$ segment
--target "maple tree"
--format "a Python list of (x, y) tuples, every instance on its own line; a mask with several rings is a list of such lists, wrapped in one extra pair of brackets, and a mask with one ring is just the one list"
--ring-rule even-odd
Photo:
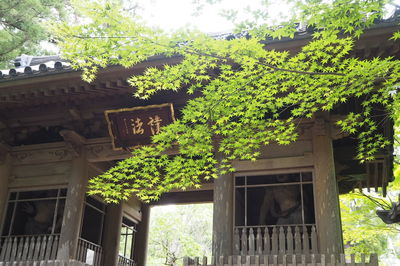
[[(83, 78), (87, 81), (93, 80), (99, 69), (115, 64), (130, 67), (157, 55), (182, 58), (178, 64), (147, 68), (143, 74), (133, 76), (128, 80), (134, 89), (134, 96), (148, 99), (161, 90), (180, 90), (184, 87), (188, 95), (200, 91), (202, 95), (188, 101), (177, 121), (162, 128), (162, 132), (152, 138), (153, 145), (140, 147), (132, 152), (132, 157), (120, 162), (106, 172), (90, 180), (90, 193), (102, 195), (106, 201), (115, 202), (135, 194), (145, 201), (154, 200), (168, 190), (199, 187), (203, 179), (216, 178), (220, 175), (234, 170), (230, 163), (234, 160), (257, 160), (260, 148), (273, 142), (285, 145), (295, 141), (298, 136), (297, 125), (304, 119), (312, 118), (319, 111), (329, 111), (352, 98), (362, 99), (360, 112), (349, 112), (337, 123), (342, 130), (358, 138), (358, 160), (371, 160), (377, 152), (390, 143), (379, 131), (379, 123), (372, 115), (374, 108), (378, 105), (386, 111), (387, 117), (395, 116), (400, 103), (398, 90), (400, 67), (399, 60), (392, 57), (367, 59), (361, 59), (352, 55), (356, 40), (369, 27), (384, 17), (386, 8), (390, 1), (335, 0), (329, 1), (306, 0), (302, 1), (285, 1), (295, 9), (286, 22), (280, 22), (279, 26), (271, 26), (262, 18), (260, 9), (254, 15), (254, 20), (239, 24), (240, 33), (229, 39), (218, 39), (201, 32), (186, 29), (169, 33), (146, 26), (139, 18), (125, 14), (118, 1), (95, 2), (80, 11), (89, 20), (79, 25), (60, 24), (56, 29), (63, 56), (70, 60), (75, 68), (83, 70)], [(269, 38), (295, 38), (299, 20), (310, 29), (310, 41), (295, 54), (284, 51), (270, 50), (262, 42)], [(179, 148), (179, 155), (169, 156), (164, 153), (176, 144)], [(224, 159), (218, 161), (215, 156), (217, 152), (224, 155)], [(399, 39), (399, 33), (394, 31), (392, 38)]]

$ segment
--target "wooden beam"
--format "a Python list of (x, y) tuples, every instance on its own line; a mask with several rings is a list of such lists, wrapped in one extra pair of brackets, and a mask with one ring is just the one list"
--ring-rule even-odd
[(118, 254), (120, 246), (120, 240), (122, 220), (122, 203), (117, 204), (108, 204), (106, 208), (105, 221), (104, 225), (103, 234), (102, 245), (104, 253), (103, 258), (103, 265), (118, 265)]
[(10, 146), (6, 144), (0, 143), (0, 164), (4, 163), (5, 160), (7, 155), (8, 155), (11, 149), (11, 147)]
[(57, 256), (57, 259), (74, 259), (78, 248), (78, 242), (84, 209), (84, 201), (86, 194), (86, 190), (88, 178), (88, 163), (86, 159), (86, 151), (83, 149), (79, 154), (79, 156), (73, 158), (71, 164), (71, 170), (68, 182), (67, 196), (64, 211), (59, 243), (59, 248)]
[(259, 171), (269, 169), (267, 170), (295, 168), (313, 167), (313, 158), (312, 153), (306, 153), (302, 156), (287, 157), (281, 158), (265, 159), (261, 159), (254, 161), (234, 161), (232, 165), (238, 172), (245, 171)]
[(314, 169), (314, 187), (315, 207), (317, 228), (319, 239), (319, 248), (321, 253), (332, 254), (339, 254), (343, 253), (343, 243), (338, 193), (338, 188), (336, 179), (334, 162), (332, 140), (330, 133), (330, 126), (322, 113), (321, 116), (316, 119), (313, 131), (313, 147)]
[(63, 138), (67, 145), (69, 146), (76, 157), (80, 156), (81, 153), (85, 143), (86, 143), (86, 139), (74, 131), (70, 130), (61, 130), (59, 133)]
[[(122, 205), (124, 215), (125, 215), (129, 218), (134, 220), (138, 222), (142, 221), (142, 213), (140, 209), (142, 204), (135, 196), (131, 196), (131, 197), (128, 202), (123, 202)], [(130, 206), (132, 199), (137, 201), (138, 205), (136, 209), (135, 206)]]
[(105, 161), (103, 162), (89, 162), (89, 167), (90, 167), (98, 173), (96, 174), (101, 174), (105, 172), (114, 165), (109, 161)]
[(85, 146), (87, 151), (88, 159), (89, 162), (100, 162), (118, 160), (129, 158), (132, 154), (128, 151), (122, 150), (113, 150), (110, 138), (100, 138), (98, 139), (94, 139), (88, 140)]
[(69, 113), (73, 119), (74, 120), (80, 121), (84, 120), (82, 118), (81, 112), (75, 107), (73, 108), (71, 108), (67, 111), (69, 111)]
[(213, 201), (213, 191), (211, 190), (200, 190), (198, 191), (176, 192), (169, 192), (162, 195), (159, 200), (151, 203), (152, 206), (164, 205), (177, 204), (182, 204), (205, 203), (212, 203)]
[[(234, 200), (233, 196), (234, 184), (234, 179), (233, 174), (230, 173), (218, 176), (218, 178), (214, 180), (213, 201), (213, 226), (212, 249), (213, 256), (218, 257), (232, 255), (233, 253), (233, 228)], [(225, 157), (224, 153), (217, 153), (216, 158), (219, 164), (220, 164)]]
[(12, 157), (11, 157), (9, 152), (11, 149), (10, 147), (4, 144), (0, 144), (0, 227), (3, 220), (3, 216), (6, 208), (7, 197), (8, 193), (8, 185), (11, 174), (12, 166)]
[(142, 221), (138, 224), (137, 228), (137, 232), (135, 236), (135, 241), (134, 245), (135, 249), (134, 255), (134, 259), (138, 266), (139, 265), (146, 265), (147, 249), (149, 228), (150, 216), (150, 209), (149, 205), (145, 204), (143, 204), (141, 209), (142, 217)]
[(31, 189), (34, 187), (51, 187), (63, 185), (67, 185), (68, 183), (68, 177), (67, 175), (63, 175), (57, 174), (59, 175), (51, 175), (38, 178), (38, 177), (17, 178), (13, 178), (9, 179), (8, 186), (10, 188), (27, 189)]
[[(100, 162), (117, 160), (126, 159), (132, 156), (130, 151), (126, 150), (113, 150), (111, 143), (111, 138), (107, 137), (105, 138), (91, 139), (86, 141), (85, 147), (88, 152), (88, 162)], [(178, 148), (174, 147), (165, 153), (169, 155), (173, 155), (178, 153)]]

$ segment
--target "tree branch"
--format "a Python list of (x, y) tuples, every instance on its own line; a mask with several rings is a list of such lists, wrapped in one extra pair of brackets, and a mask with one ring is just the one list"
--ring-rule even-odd
[[(255, 63), (261, 65), (271, 68), (275, 71), (279, 71), (299, 74), (308, 75), (324, 75), (345, 76), (345, 74), (333, 72), (319, 72), (305, 71), (290, 69), (283, 68), (275, 66), (269, 63), (261, 62), (263, 61), (259, 61)], [(89, 36), (74, 35), (71, 37), (82, 39), (132, 39), (136, 37), (132, 36)], [(224, 57), (213, 54), (209, 54), (200, 52), (193, 50), (186, 49), (186, 51), (185, 52), (190, 54), (202, 56), (210, 57), (222, 60), (233, 61), (235, 61), (229, 57)], [(149, 39), (147, 40), (151, 42), (154, 44), (164, 47), (175, 49), (177, 47), (172, 47), (158, 43)]]

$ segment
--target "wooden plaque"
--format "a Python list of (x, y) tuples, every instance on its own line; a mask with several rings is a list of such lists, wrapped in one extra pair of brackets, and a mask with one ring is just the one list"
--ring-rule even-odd
[(105, 111), (105, 115), (108, 125), (109, 133), (112, 139), (112, 144), (114, 149), (119, 150), (132, 147), (151, 144), (151, 137), (159, 133), (161, 128), (166, 125), (173, 123), (175, 121), (173, 105), (172, 103), (167, 103), (167, 104), (144, 106), (129, 108), (114, 110), (109, 110)]

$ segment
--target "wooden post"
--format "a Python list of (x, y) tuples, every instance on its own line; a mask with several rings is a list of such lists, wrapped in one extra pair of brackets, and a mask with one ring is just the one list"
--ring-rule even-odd
[(338, 254), (343, 253), (343, 246), (340, 211), (338, 193), (338, 187), (335, 172), (332, 141), (330, 134), (330, 125), (322, 118), (316, 118), (315, 121), (313, 131), (313, 141), (314, 175), (315, 206), (317, 229), (319, 240), (319, 252), (323, 254)]
[(79, 237), (82, 219), (84, 205), (84, 201), (87, 183), (88, 173), (88, 163), (86, 159), (86, 150), (81, 150), (79, 156), (73, 157), (71, 171), (69, 181), (67, 195), (63, 217), (62, 227), (60, 237), (57, 258), (63, 260), (74, 259), (77, 251)]
[[(228, 256), (233, 254), (233, 178), (232, 174), (220, 175), (215, 181), (214, 179), (213, 212), (213, 240), (212, 251), (214, 257)], [(216, 156), (217, 159), (220, 163), (224, 157), (222, 153), (217, 153)]]
[(103, 233), (103, 238), (102, 245), (104, 253), (103, 261), (104, 261), (103, 265), (117, 265), (118, 257), (119, 253), (120, 237), (122, 221), (122, 203), (117, 204), (111, 204), (107, 205), (105, 221)]
[(142, 219), (140, 223), (138, 224), (137, 231), (135, 238), (134, 249), (134, 259), (138, 266), (139, 265), (146, 265), (147, 247), (149, 228), (150, 209), (149, 205), (145, 204), (142, 204), (141, 211), (142, 215)]
[(2, 222), (4, 219), (3, 215), (4, 216), (6, 211), (6, 207), (8, 191), (8, 181), (10, 177), (11, 173), (11, 162), (12, 164), (11, 156), (6, 146), (0, 144), (0, 198), (0, 230), (2, 230), (1, 225), (2, 227)]

